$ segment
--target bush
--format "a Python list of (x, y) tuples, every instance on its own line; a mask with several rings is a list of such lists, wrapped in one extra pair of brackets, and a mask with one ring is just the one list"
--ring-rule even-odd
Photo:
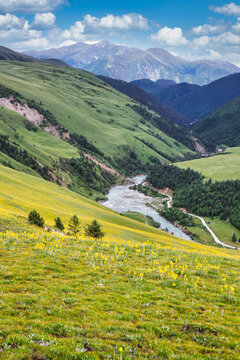
[(70, 220), (68, 226), (69, 232), (74, 235), (76, 235), (80, 230), (80, 222), (77, 216), (75, 214)]
[(34, 210), (30, 212), (28, 216), (28, 219), (30, 223), (31, 224), (41, 227), (43, 227), (45, 222), (44, 220), (36, 210)]
[(64, 230), (65, 227), (64, 226), (60, 217), (57, 217), (55, 220), (55, 227), (60, 230)]
[(104, 233), (102, 230), (102, 226), (96, 221), (98, 220), (94, 220), (90, 223), (92, 224), (88, 224), (85, 229), (85, 235), (89, 237), (96, 238), (96, 239), (104, 237), (105, 234)]

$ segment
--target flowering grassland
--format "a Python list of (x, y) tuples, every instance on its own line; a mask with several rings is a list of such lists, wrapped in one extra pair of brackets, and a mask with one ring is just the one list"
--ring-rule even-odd
[(22, 221), (11, 220), (10, 224), (0, 236), (0, 310), (1, 314), (0, 335), (0, 359), (7, 359), (131, 359), (240, 359), (239, 332), (239, 294), (240, 257), (237, 252), (201, 246), (174, 246), (172, 242), (161, 243), (156, 240), (126, 240), (109, 232), (102, 240), (94, 240), (80, 235), (76, 238), (64, 235), (52, 234), (29, 226), (23, 223), (22, 232), (18, 230)]

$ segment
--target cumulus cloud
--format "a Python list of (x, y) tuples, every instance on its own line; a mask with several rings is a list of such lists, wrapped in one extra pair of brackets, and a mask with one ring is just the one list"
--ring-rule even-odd
[(0, 15), (0, 40), (1, 44), (15, 49), (24, 50), (31, 47), (40, 48), (48, 46), (49, 43), (47, 38), (43, 36), (43, 32), (36, 29), (32, 29), (27, 20), (22, 17), (20, 18), (14, 15), (8, 13), (5, 15)]
[(117, 16), (110, 14), (107, 15), (101, 18), (94, 17), (90, 15), (85, 16), (83, 21), (86, 26), (96, 28), (102, 28), (114, 30), (115, 29), (125, 30), (134, 29), (138, 29), (147, 30), (149, 29), (148, 20), (149, 19), (144, 18), (141, 14), (131, 13), (127, 14), (125, 14), (121, 16)]
[(149, 29), (148, 20), (140, 14), (125, 14), (121, 16), (117, 16), (109, 14), (101, 18), (94, 17), (88, 14), (81, 20), (76, 22), (68, 29), (64, 30), (60, 33), (58, 35), (62, 40), (65, 44), (65, 41), (84, 41), (91, 40), (91, 37), (99, 37), (99, 33), (100, 34), (105, 37), (105, 32), (108, 36), (113, 34), (113, 30), (116, 32), (126, 30), (124, 31), (133, 30), (145, 30)]
[(0, 12), (3, 13), (8, 13), (6, 12), (13, 13), (19, 12), (22, 13), (30, 13), (47, 12), (53, 10), (59, 6), (60, 5), (66, 3), (66, 1), (64, 0), (2, 0), (4, 1), (0, 1)]
[(183, 46), (188, 44), (188, 40), (183, 35), (182, 29), (177, 27), (171, 28), (170, 28), (166, 26), (162, 28), (156, 33), (151, 35), (151, 39), (159, 44), (163, 46)]
[(210, 43), (210, 38), (207, 36), (201, 36), (201, 37), (193, 39), (192, 44), (197, 47), (205, 47), (209, 45)]
[(53, 27), (55, 23), (56, 18), (54, 14), (50, 12), (46, 12), (48, 13), (41, 13), (35, 14), (34, 19), (34, 20), (31, 26), (33, 29), (37, 29), (42, 30), (49, 29)]
[(84, 40), (85, 36), (84, 35), (85, 25), (80, 21), (78, 21), (68, 29), (64, 30), (61, 35), (62, 39), (64, 40), (64, 39), (73, 41), (74, 40), (79, 41)]
[(2, 29), (21, 28), (23, 27), (25, 23), (25, 19), (23, 18), (19, 18), (14, 15), (8, 13), (5, 15), (0, 15), (0, 30)]
[(219, 33), (225, 30), (225, 27), (222, 25), (215, 25), (206, 24), (198, 26), (192, 28), (192, 33), (195, 35), (203, 35), (214, 34)]
[(210, 9), (215, 12), (218, 13), (230, 16), (236, 16), (240, 15), (240, 5), (238, 5), (233, 2), (231, 3), (229, 3), (222, 6), (216, 7), (218, 6), (209, 6)]

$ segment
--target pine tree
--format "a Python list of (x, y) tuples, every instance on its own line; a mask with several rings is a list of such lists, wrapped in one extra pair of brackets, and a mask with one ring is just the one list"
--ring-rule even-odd
[(65, 227), (64, 226), (60, 217), (57, 217), (55, 220), (55, 227), (60, 230), (64, 230)]
[(80, 223), (79, 219), (75, 214), (70, 220), (68, 226), (69, 232), (74, 235), (76, 235), (80, 230)]
[(29, 213), (28, 218), (28, 219), (30, 223), (31, 224), (41, 227), (43, 227), (45, 222), (44, 220), (36, 210), (33, 210)]
[(232, 236), (232, 242), (236, 243), (237, 241), (237, 239), (235, 233), (233, 233)]
[(104, 237), (105, 234), (104, 233), (102, 230), (102, 226), (96, 221), (98, 220), (93, 220), (90, 225), (89, 223), (85, 229), (85, 235), (89, 237), (96, 238), (100, 238)]

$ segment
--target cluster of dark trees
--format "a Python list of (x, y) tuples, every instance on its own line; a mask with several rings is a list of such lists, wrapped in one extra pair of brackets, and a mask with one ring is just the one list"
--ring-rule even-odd
[(79, 158), (61, 159), (60, 162), (61, 168), (66, 170), (80, 181), (88, 188), (99, 192), (105, 194), (109, 187), (115, 183), (116, 179), (115, 175), (103, 169), (92, 161), (86, 157), (81, 154)]
[[(98, 239), (104, 237), (105, 234), (102, 230), (102, 226), (99, 224), (97, 220), (93, 220), (89, 225), (88, 223), (84, 229), (84, 232), (85, 236), (86, 236)], [(68, 234), (71, 235), (75, 236), (79, 233), (81, 228), (81, 224), (77, 215), (73, 215), (70, 219), (68, 225)], [(45, 221), (41, 215), (35, 210), (31, 210), (28, 216), (28, 219), (30, 224), (35, 225), (42, 228), (44, 227)], [(66, 228), (65, 227), (60, 217), (55, 218), (55, 228), (62, 231)]]
[(128, 176), (136, 174), (136, 172), (140, 173), (146, 171), (148, 167), (141, 161), (137, 155), (134, 150), (127, 145), (124, 145), (119, 147), (119, 153), (123, 153), (124, 154), (123, 158), (116, 155), (114, 157), (115, 167)]
[(189, 215), (176, 208), (170, 208), (164, 207), (163, 209), (159, 210), (160, 215), (161, 215), (167, 219), (170, 222), (174, 224), (176, 222), (183, 226), (190, 227), (195, 225), (193, 218)]
[(158, 163), (154, 166), (150, 172), (148, 179), (152, 186), (161, 189), (167, 187), (171, 188), (173, 190), (181, 189), (191, 184), (196, 181), (201, 183), (204, 177), (199, 173), (189, 168), (185, 170), (186, 169), (181, 169), (175, 166), (171, 165), (164, 164), (162, 165)]
[(130, 189), (141, 192), (147, 196), (156, 197), (163, 197), (163, 195), (158, 192), (158, 191), (154, 189), (150, 186), (145, 186), (142, 184), (137, 184), (139, 185), (134, 185), (130, 187)]
[(223, 220), (229, 220), (232, 225), (239, 229), (240, 229), (240, 180), (231, 180), (219, 182), (212, 182), (211, 180), (204, 182), (201, 174), (190, 169), (185, 170), (171, 165), (156, 165), (149, 176), (148, 181), (155, 187), (161, 188), (170, 187), (174, 192), (174, 202), (173, 206), (177, 208), (184, 208), (191, 212), (200, 216), (209, 217), (219, 216)]
[(51, 176), (49, 173), (49, 168), (45, 166), (46, 167), (41, 167), (35, 158), (28, 154), (26, 150), (21, 150), (17, 145), (17, 144), (10, 143), (8, 135), (4, 135), (0, 134), (0, 151), (20, 163), (28, 167), (29, 167), (39, 173), (43, 178), (47, 180), (51, 180)]

